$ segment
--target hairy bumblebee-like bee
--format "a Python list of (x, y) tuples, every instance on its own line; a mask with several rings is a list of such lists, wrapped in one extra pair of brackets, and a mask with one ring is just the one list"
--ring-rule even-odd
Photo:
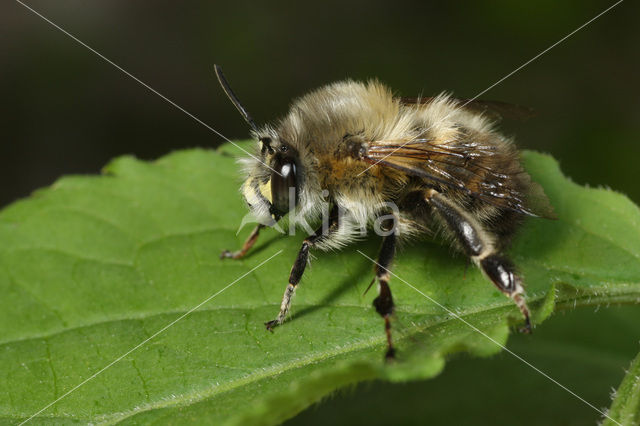
[(530, 330), (529, 312), (525, 299), (523, 283), (514, 266), (503, 253), (525, 215), (553, 218), (553, 211), (541, 187), (532, 181), (521, 165), (518, 152), (510, 140), (495, 130), (486, 108), (504, 109), (505, 104), (456, 100), (446, 95), (430, 98), (399, 98), (379, 82), (337, 82), (314, 91), (294, 101), (288, 114), (274, 124), (259, 129), (231, 90), (218, 65), (215, 71), (223, 89), (251, 127), (258, 144), (256, 156), (245, 161), (248, 176), (242, 188), (243, 196), (259, 223), (240, 250), (235, 252), (223, 251), (222, 258), (241, 258), (255, 242), (262, 227), (274, 224), (289, 212), (318, 221), (320, 213), (318, 206), (327, 201), (331, 207), (327, 223), (304, 240), (292, 268), (279, 312), (275, 319), (266, 323), (268, 330), (284, 322), (290, 307), (291, 299), (306, 268), (310, 248), (325, 250), (340, 247), (354, 240), (360, 231), (382, 217), (388, 217), (381, 249), (375, 270), (379, 293), (372, 304), (384, 320), (388, 343), (387, 358), (394, 357), (390, 331), (390, 319), (394, 306), (389, 284), (389, 269), (399, 239), (421, 234), (439, 232), (457, 249), (469, 257), (498, 289), (513, 300), (524, 316), (526, 332)]

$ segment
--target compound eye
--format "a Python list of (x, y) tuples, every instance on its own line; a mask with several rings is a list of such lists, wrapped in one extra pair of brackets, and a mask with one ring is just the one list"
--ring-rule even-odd
[(273, 207), (278, 214), (284, 215), (297, 205), (298, 192), (296, 174), (296, 163), (290, 158), (285, 158), (278, 156), (275, 160), (273, 168), (274, 170), (271, 175), (271, 183), (272, 201)]

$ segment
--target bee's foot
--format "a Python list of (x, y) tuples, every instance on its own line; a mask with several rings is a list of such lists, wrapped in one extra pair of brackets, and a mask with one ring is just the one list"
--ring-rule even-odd
[(279, 322), (276, 320), (270, 320), (272, 321), (265, 322), (266, 330), (273, 332), (273, 328), (274, 328), (279, 325)]
[(532, 326), (529, 317), (526, 317), (525, 321), (525, 325), (519, 329), (519, 332), (523, 334), (532, 334)]
[(385, 360), (387, 363), (394, 362), (396, 359), (395, 354), (395, 350), (393, 347), (389, 347), (385, 355)]
[(220, 259), (231, 258), (236, 258), (235, 253), (228, 250), (223, 250), (220, 255)]

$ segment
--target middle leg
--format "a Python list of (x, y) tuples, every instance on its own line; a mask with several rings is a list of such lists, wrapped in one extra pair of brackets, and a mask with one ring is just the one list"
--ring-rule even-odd
[(388, 284), (390, 277), (389, 268), (394, 257), (396, 246), (396, 235), (394, 229), (391, 234), (385, 236), (381, 248), (375, 270), (376, 277), (373, 279), (378, 281), (379, 285), (379, 295), (374, 299), (373, 304), (379, 315), (384, 319), (385, 325), (385, 331), (387, 339), (387, 351), (385, 357), (388, 361), (395, 357), (395, 350), (392, 343), (391, 332), (391, 325), (390, 321), (394, 310), (394, 304), (390, 288)]

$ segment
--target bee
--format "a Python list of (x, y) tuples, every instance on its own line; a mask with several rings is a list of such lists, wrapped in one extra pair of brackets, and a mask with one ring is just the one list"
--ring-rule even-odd
[(384, 234), (372, 282), (378, 282), (378, 294), (372, 304), (383, 319), (387, 341), (386, 359), (394, 359), (395, 352), (391, 337), (391, 319), (394, 309), (389, 270), (399, 241), (416, 236), (437, 234), (470, 259), (497, 288), (517, 305), (524, 319), (523, 331), (530, 332), (531, 326), (522, 277), (504, 252), (525, 216), (554, 218), (554, 212), (543, 190), (523, 169), (518, 151), (511, 140), (496, 130), (496, 117), (491, 111), (505, 111), (507, 104), (458, 100), (446, 94), (430, 98), (404, 98), (395, 96), (389, 88), (377, 81), (359, 82), (348, 80), (327, 85), (293, 101), (288, 113), (276, 122), (259, 128), (232, 91), (220, 68), (216, 64), (215, 71), (223, 90), (244, 118), (257, 142), (256, 155), (244, 161), (247, 176), (241, 190), (251, 212), (264, 220), (259, 222), (239, 251), (223, 251), (221, 257), (238, 259), (244, 256), (255, 243), (262, 227), (275, 225), (285, 215), (294, 213), (313, 222), (319, 220), (319, 207), (325, 200), (330, 207), (328, 221), (304, 239), (292, 267), (279, 311), (274, 319), (264, 324), (271, 330), (285, 321), (294, 295), (308, 262), (310, 250), (338, 249), (353, 241), (362, 229), (370, 229), (374, 222), (384, 217)]

